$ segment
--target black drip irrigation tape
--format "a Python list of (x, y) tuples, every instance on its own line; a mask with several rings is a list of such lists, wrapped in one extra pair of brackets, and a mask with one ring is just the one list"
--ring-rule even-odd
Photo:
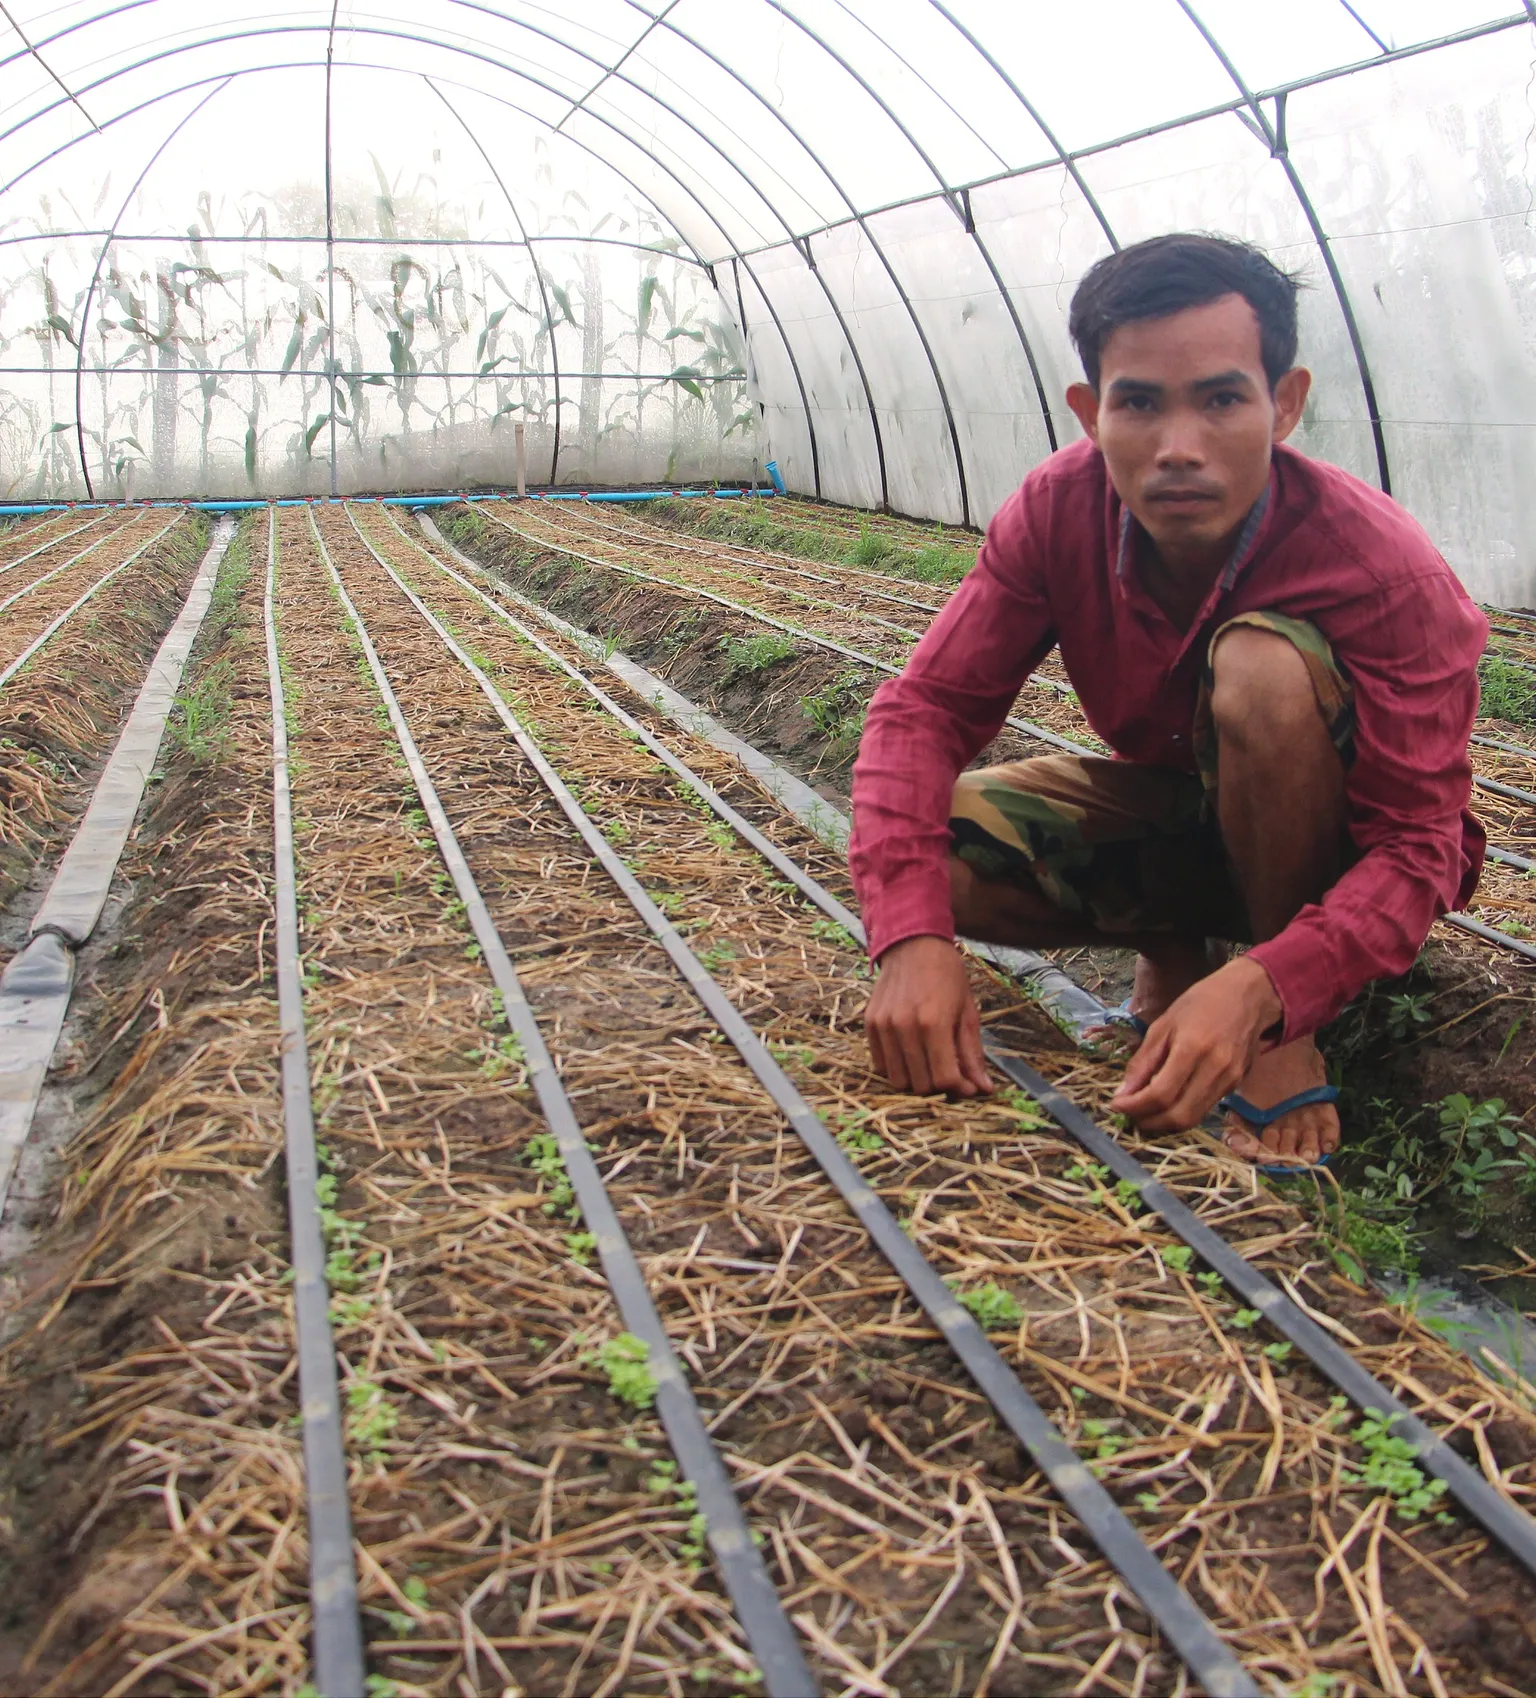
[[(780, 593), (804, 603), (807, 607), (824, 609), (839, 613), (847, 614), (850, 610), (845, 604), (810, 595), (802, 591), (780, 586), (765, 586), (777, 589)], [(856, 616), (868, 623), (896, 633), (901, 636), (914, 642), (919, 641), (923, 633), (896, 623), (881, 616), (860, 611)], [(631, 547), (650, 548), (666, 547), (632, 535), (627, 539)], [(545, 546), (560, 546), (545, 542)], [(498, 517), (498, 522), (506, 523)], [(532, 538), (535, 542), (540, 539)]]
[[(807, 642), (895, 677), (902, 668), (822, 636), (776, 619), (753, 608), (704, 589), (678, 583), (641, 570), (592, 556), (523, 531), (498, 514), (492, 514), (493, 521), (528, 543), (683, 594), (705, 598)], [(1536, 960), (1536, 947), (1460, 914), (1446, 914), (1444, 923), (1530, 959)], [(1017, 717), (1009, 716), (1004, 723), (1030, 738), (1073, 753), (1089, 755), (1097, 752), (1084, 744)], [(1492, 780), (1474, 779), (1473, 783), (1490, 792), (1536, 805), (1536, 792), (1520, 791)], [(1489, 850), (1489, 858), (1524, 871), (1536, 870), (1536, 862), (1503, 850)], [(1039, 674), (1030, 674), (1030, 682), (1069, 695), (1071, 687)]]
[[(107, 515), (103, 514), (36, 546), (0, 568), (0, 576), (8, 573), (36, 556), (53, 548), (86, 530), (103, 522)], [(73, 558), (77, 559), (82, 556), (78, 554)]]
[[(622, 538), (633, 544), (709, 556), (716, 560), (729, 559), (732, 563), (792, 574), (830, 587), (847, 588), (838, 579), (810, 570), (807, 563), (790, 563), (792, 558), (776, 551), (757, 548), (720, 539), (712, 547), (693, 541), (685, 541), (676, 533), (654, 525), (648, 527), (655, 535), (647, 536), (636, 529), (600, 520), (590, 513), (580, 512), (580, 522)], [(835, 562), (828, 562), (840, 571), (862, 580), (865, 593), (873, 598), (932, 614), (942, 611), (940, 607), (896, 592), (890, 588), (875, 589), (870, 581), (890, 583), (890, 575), (865, 571)]]
[(1440, 1479), (1467, 1512), (1536, 1576), (1536, 1520), (1498, 1491), (1439, 1438), (1339, 1344), (1291, 1296), (1287, 1296), (1173, 1194), (1077, 1106), (1019, 1058), (987, 1040), (987, 1053), (995, 1065), (1027, 1092), (1095, 1159), (1135, 1188), (1142, 1201), (1215, 1272), (1291, 1342), (1361, 1410), (1380, 1413), (1394, 1434), (1413, 1444), (1419, 1464)]
[(1496, 748), (1503, 751), (1530, 759), (1536, 760), (1536, 748), (1481, 734), (1473, 734), (1469, 739), (1470, 743)]
[[(393, 730), (470, 926), (503, 1002), (506, 1022), (520, 1042), (532, 1086), (559, 1150), (625, 1326), (648, 1347), (648, 1365), (656, 1384), (656, 1408), (682, 1473), (695, 1487), (714, 1561), (771, 1698), (816, 1698), (818, 1690), (778, 1596), (651, 1296), (514, 968), (429, 775), (369, 634), (325, 547), (311, 510), (309, 517), (314, 539), (387, 710)], [(433, 625), (508, 718), (500, 696), (439, 625)], [(524, 749), (536, 762), (542, 759), (529, 743)]]
[[(891, 676), (899, 675), (902, 668), (826, 637), (779, 620), (759, 610), (707, 590), (669, 580), (655, 574), (590, 555), (522, 531), (500, 516), (492, 513), (492, 520), (529, 544), (659, 586), (673, 592), (706, 599), (804, 641)], [(1096, 752), (1086, 745), (1019, 718), (1009, 717), (1005, 723), (1028, 736), (1071, 753), (1092, 754)], [(1030, 674), (1031, 682), (1060, 694), (1071, 694), (1070, 687), (1040, 674)]]
[(96, 580), (79, 598), (60, 614), (14, 659), (0, 673), (0, 688), (9, 682), (57, 633), (69, 620), (112, 580), (134, 563), (151, 547), (160, 541), (179, 521), (182, 511), (179, 507), (170, 521), (152, 537), (129, 553), (127, 557)]
[(275, 617), (276, 511), (269, 512), (264, 622), (272, 723), (275, 946), (288, 1211), (293, 1275), (296, 1352), (305, 1477), (312, 1628), (312, 1661), (316, 1688), (323, 1698), (363, 1698), (366, 1676), (347, 1484), (347, 1468), (335, 1349), (330, 1321), (325, 1246), (316, 1187), (319, 1177), (303, 1005), (286, 711)]
[[(727, 803), (700, 775), (696, 774), (642, 724), (636, 720), (594, 682), (465, 577), (437, 559), (399, 527), (392, 515), (388, 516), (402, 542), (471, 595), (583, 689), (670, 770), (684, 782), (784, 878), (792, 882), (838, 924), (852, 932), (859, 924), (852, 912), (821, 889), (809, 875)], [(398, 576), (358, 526), (350, 508), (347, 513), (362, 544), (380, 566), (400, 583)]]
[[(1016, 1084), (1028, 1092), (1093, 1158), (1135, 1187), (1144, 1204), (1307, 1357), (1362, 1411), (1379, 1411), (1395, 1433), (1413, 1443), (1423, 1466), (1443, 1481), (1462, 1507), (1536, 1576), (1536, 1520), (1489, 1484), (1329, 1335), (1294, 1298), (1283, 1293), (1087, 1115), (1023, 1061), (988, 1038), (988, 1057)], [(762, 1051), (776, 1081), (762, 1071), (740, 1042), (737, 1047), (904, 1279), (907, 1273), (871, 1226), (872, 1209), (884, 1208), (787, 1078)], [(637, 882), (572, 799), (568, 806), (551, 772), (544, 779), (611, 875), (631, 897), (631, 884), (656, 915), (660, 929), (638, 902), (634, 903), (692, 985), (699, 974), (715, 994), (701, 998), (735, 1044), (737, 1027), (762, 1048), (723, 993), (676, 936), (676, 951), (664, 933), (673, 929), (644, 897)], [(848, 912), (806, 874), (795, 882), (826, 912)], [(455, 646), (424, 606), (391, 569), (390, 574), (452, 647)], [(892, 1231), (925, 1268), (926, 1261), (886, 1213)], [(819, 1148), (824, 1140), (848, 1184), (846, 1190)], [(548, 766), (520, 736), (519, 742), (545, 775)], [(813, 1140), (796, 1117), (803, 1112), (821, 1134)], [(839, 919), (863, 943), (862, 924)], [(685, 969), (678, 952), (687, 957), (695, 972)], [(927, 1310), (923, 1295), (907, 1281)], [(478, 672), (460, 651), (460, 661)], [(480, 675), (488, 694), (495, 689)]]
[[(1260, 1690), (1229, 1651), (1195, 1603), (1161, 1563), (1094, 1474), (1079, 1457), (870, 1186), (749, 1025), (576, 800), (488, 678), (405, 581), (387, 564), (384, 569), (477, 683), (582, 840), (655, 937), (702, 1006), (709, 1013), (1005, 1423), (1177, 1651), (1200, 1686), (1218, 1698), (1259, 1698)], [(405, 745), (403, 722), (396, 729)]]

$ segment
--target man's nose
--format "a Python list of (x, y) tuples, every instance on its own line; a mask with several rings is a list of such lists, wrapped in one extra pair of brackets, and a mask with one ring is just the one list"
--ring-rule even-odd
[(1193, 409), (1177, 408), (1165, 414), (1158, 444), (1157, 459), (1160, 466), (1185, 466), (1202, 464), (1205, 457), (1200, 417)]

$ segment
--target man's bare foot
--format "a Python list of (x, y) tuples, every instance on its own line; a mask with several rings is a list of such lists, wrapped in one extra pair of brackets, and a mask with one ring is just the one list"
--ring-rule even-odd
[[(1259, 1163), (1288, 1163), (1311, 1165), (1337, 1148), (1340, 1140), (1340, 1118), (1333, 1104), (1321, 1103), (1297, 1108), (1262, 1130), (1229, 1113), (1226, 1118), (1226, 1143), (1234, 1154)], [(1293, 1095), (1327, 1083), (1325, 1063), (1313, 1040), (1307, 1037), (1265, 1053), (1256, 1060), (1236, 1092), (1257, 1107), (1266, 1108)]]
[(1092, 1028), (1083, 1035), (1091, 1041), (1102, 1041), (1107, 1036), (1129, 1054), (1139, 1046), (1144, 1029), (1160, 1016), (1192, 985), (1227, 962), (1227, 948), (1214, 940), (1172, 935), (1153, 953), (1137, 954), (1129, 1011), (1133, 1022), (1140, 1022), (1139, 1027), (1121, 1018), (1108, 1025)]

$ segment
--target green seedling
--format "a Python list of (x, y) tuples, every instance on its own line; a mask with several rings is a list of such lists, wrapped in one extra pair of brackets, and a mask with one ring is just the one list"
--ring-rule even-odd
[(1109, 1461), (1132, 1442), (1131, 1438), (1111, 1432), (1109, 1421), (1101, 1419), (1085, 1419), (1081, 1425), (1084, 1436), (1093, 1441), (1096, 1460)]
[(394, 1433), (399, 1421), (399, 1413), (389, 1401), (383, 1389), (373, 1381), (359, 1377), (348, 1383), (346, 1390), (348, 1413), (346, 1424), (347, 1437), (354, 1447), (367, 1454), (370, 1460), (375, 1460)]
[(810, 932), (819, 939), (833, 943), (842, 948), (855, 949), (859, 947), (855, 938), (844, 926), (829, 918), (821, 917), (811, 922)]
[(1123, 1208), (1132, 1213), (1138, 1212), (1145, 1207), (1137, 1182), (1127, 1179), (1118, 1182), (1114, 1188), (1114, 1195)]
[(1020, 1130), (1030, 1131), (1048, 1129), (1052, 1124), (1050, 1116), (1036, 1100), (1020, 1088), (1010, 1087), (996, 1094), (993, 1100), (996, 1105), (1002, 1108), (1014, 1118)]
[(595, 1235), (589, 1232), (566, 1234), (565, 1242), (568, 1254), (578, 1265), (586, 1267), (591, 1265), (592, 1255), (596, 1248), (597, 1241)]
[(1251, 1330), (1262, 1317), (1260, 1310), (1245, 1308), (1239, 1308), (1229, 1319), (1227, 1324), (1231, 1327), (1238, 1330)]
[(868, 1128), (869, 1110), (842, 1114), (835, 1118), (837, 1142), (842, 1149), (856, 1160), (861, 1156), (874, 1154), (885, 1148), (885, 1140)]
[(551, 1133), (538, 1133), (530, 1137), (523, 1150), (521, 1158), (550, 1189), (542, 1209), (547, 1216), (564, 1211), (571, 1220), (579, 1218), (579, 1212), (556, 1136)]
[(1403, 1519), (1413, 1520), (1434, 1507), (1448, 1489), (1445, 1480), (1428, 1480), (1417, 1464), (1417, 1447), (1410, 1441), (1392, 1433), (1381, 1411), (1367, 1408), (1364, 1420), (1351, 1431), (1350, 1437), (1365, 1451), (1365, 1465), (1357, 1472), (1345, 1471), (1344, 1478), (1349, 1483), (1392, 1498), (1396, 1513)]
[(1166, 1266), (1181, 1274), (1187, 1273), (1192, 1265), (1194, 1252), (1188, 1245), (1170, 1246), (1161, 1251), (1161, 1257)]
[(962, 1306), (971, 1314), (983, 1331), (993, 1331), (1016, 1326), (1023, 1320), (1023, 1310), (1013, 1295), (992, 1281), (967, 1291), (956, 1290), (955, 1282), (947, 1281)]
[(1276, 1342), (1263, 1347), (1261, 1354), (1277, 1365), (1282, 1364), (1287, 1361), (1293, 1351), (1293, 1346), (1287, 1342)]
[(1102, 1188), (1103, 1182), (1109, 1178), (1110, 1169), (1106, 1165), (1090, 1162), (1078, 1162), (1068, 1167), (1065, 1171), (1063, 1177), (1069, 1180), (1079, 1181), (1091, 1184), (1096, 1189)]
[(768, 1047), (781, 1066), (796, 1065), (806, 1068), (811, 1067), (816, 1059), (815, 1052), (809, 1045), (799, 1045), (781, 1040), (770, 1040)]
[(649, 1364), (649, 1346), (634, 1334), (626, 1332), (604, 1343), (596, 1355), (596, 1360), (608, 1377), (610, 1394), (638, 1411), (648, 1410), (653, 1406), (657, 1389), (657, 1382)]
[(737, 951), (730, 942), (723, 940), (697, 952), (697, 958), (706, 971), (713, 974), (719, 971), (737, 958)]
[(1213, 1271), (1207, 1271), (1195, 1275), (1196, 1281), (1209, 1298), (1216, 1299), (1222, 1296), (1224, 1287), (1224, 1281), (1221, 1275)]

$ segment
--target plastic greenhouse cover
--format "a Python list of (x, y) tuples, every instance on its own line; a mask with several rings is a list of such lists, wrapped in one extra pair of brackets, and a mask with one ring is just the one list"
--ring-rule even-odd
[(1217, 228), (1257, 240), (1304, 274), (1303, 348), (1319, 379), (1299, 440), (1402, 496), (1479, 594), (1531, 601), (1536, 519), (1520, 496), (1536, 472), (1536, 238), (1531, 229), (1533, 0), (1076, 0), (464, 0), (208, 7), (188, 0), (19, 3), (0, 58), (0, 485), (13, 496), (284, 493), (510, 482), (511, 424), (524, 423), (531, 478), (563, 482), (744, 478), (775, 457), (794, 489), (982, 524), (1031, 462), (1077, 433), (1061, 394), (1078, 370), (1063, 325), (1082, 270), (1116, 246), (1171, 227)]

